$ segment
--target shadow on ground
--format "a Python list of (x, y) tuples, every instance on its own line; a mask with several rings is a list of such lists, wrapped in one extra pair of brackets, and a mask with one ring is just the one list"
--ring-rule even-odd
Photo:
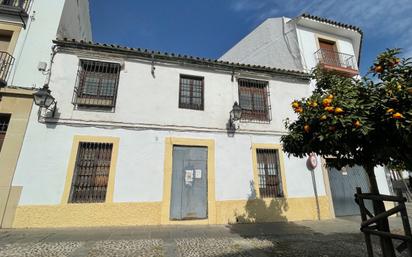
[[(300, 257), (304, 256), (317, 257), (355, 257), (367, 256), (366, 248), (363, 235), (359, 231), (359, 225), (360, 219), (351, 220), (331, 221), (328, 224), (330, 228), (321, 229), (322, 233), (314, 230), (309, 226), (287, 221), (285, 214), (289, 207), (286, 198), (274, 199), (261, 199), (256, 197), (256, 193), (254, 189), (253, 181), (250, 181), (250, 188), (251, 192), (242, 213), (236, 213), (236, 223), (227, 226), (231, 233), (238, 236), (242, 239), (234, 242), (239, 249), (238, 255), (234, 255), (230, 253), (209, 256), (229, 257), (232, 256), (265, 256)], [(374, 240), (375, 256), (381, 256), (378, 240)], [(347, 224), (351, 224), (351, 229), (347, 229)]]

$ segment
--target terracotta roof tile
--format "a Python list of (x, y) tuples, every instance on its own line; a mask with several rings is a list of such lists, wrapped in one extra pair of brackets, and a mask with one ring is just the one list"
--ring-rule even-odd
[(300, 17), (306, 18), (318, 21), (327, 23), (338, 26), (344, 28), (354, 30), (358, 32), (359, 32), (362, 36), (363, 32), (359, 27), (352, 25), (343, 23), (329, 19), (307, 13), (304, 13), (299, 16)]
[(158, 59), (174, 61), (189, 61), (194, 64), (207, 66), (212, 64), (221, 68), (229, 70), (240, 69), (252, 71), (286, 75), (303, 79), (310, 79), (310, 74), (301, 71), (267, 67), (263, 66), (229, 62), (220, 60), (197, 57), (190, 56), (173, 53), (162, 52), (158, 51), (152, 51), (147, 49), (135, 48), (131, 48), (110, 44), (103, 44), (81, 41), (77, 41), (73, 39), (62, 38), (64, 39), (57, 39), (53, 41), (56, 45), (63, 47), (83, 49), (92, 49), (97, 51), (110, 52), (112, 51), (121, 54), (125, 54), (129, 56), (133, 54), (137, 56), (149, 58), (153, 57)]

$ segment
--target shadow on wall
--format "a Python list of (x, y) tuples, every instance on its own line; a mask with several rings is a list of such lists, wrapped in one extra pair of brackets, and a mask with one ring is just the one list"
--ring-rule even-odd
[(286, 198), (272, 198), (266, 199), (258, 198), (256, 193), (253, 181), (250, 181), (250, 190), (251, 192), (249, 196), (243, 211), (240, 213), (235, 212), (236, 223), (256, 223), (273, 222), (288, 221), (284, 215), (284, 214), (289, 208)]

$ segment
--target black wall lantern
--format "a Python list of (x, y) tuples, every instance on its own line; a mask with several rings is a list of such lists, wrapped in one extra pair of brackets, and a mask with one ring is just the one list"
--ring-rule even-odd
[(54, 116), (57, 104), (54, 97), (52, 96), (48, 86), (46, 83), (43, 87), (33, 94), (33, 96), (35, 104), (41, 108), (46, 108), (47, 110), (51, 110), (53, 111), (52, 116), (53, 118)]
[(230, 112), (229, 125), (229, 129), (233, 131), (234, 131), (239, 128), (235, 125), (235, 121), (237, 121), (241, 119), (242, 113), (242, 109), (238, 103), (239, 102), (235, 102), (233, 106), (231, 111)]

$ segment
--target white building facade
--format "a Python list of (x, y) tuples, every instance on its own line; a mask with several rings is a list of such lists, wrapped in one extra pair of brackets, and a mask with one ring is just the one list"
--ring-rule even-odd
[(309, 72), (319, 64), (323, 65), (326, 69), (331, 69), (342, 72), (343, 75), (350, 76), (354, 76), (358, 75), (358, 62), (360, 58), (363, 33), (358, 27), (315, 16), (308, 14), (304, 14), (292, 19), (284, 17), (278, 18), (270, 18), (265, 21), (225, 53), (220, 59), (226, 61), (228, 61), (304, 71)]
[(43, 86), (48, 72), (52, 43), (56, 36), (75, 38), (79, 40), (91, 40), (91, 31), (88, 0), (73, 1), (69, 0), (2, 0), (0, 4), (0, 128), (0, 228), (7, 228), (12, 226), (15, 212), (22, 188), (12, 186), (12, 181), (32, 108), (32, 102), (34, 90)]
[[(333, 217), (330, 200), (325, 188), (325, 173), (320, 165), (314, 172), (315, 185), (318, 195), (316, 200), (311, 174), (306, 165), (306, 160), (286, 156), (282, 151), (280, 137), (285, 133), (284, 120), (295, 116), (290, 107), (291, 102), (310, 93), (308, 74), (302, 72), (244, 65), (148, 51), (73, 41), (57, 40), (49, 85), (57, 102), (56, 111), (33, 109), (13, 184), (23, 188), (12, 226), (17, 227), (53, 227), (176, 224), (223, 224), (241, 222), (258, 222), (326, 219)], [(235, 130), (229, 126), (230, 113), (236, 101), (242, 107), (242, 118), (234, 123)], [(385, 175), (378, 171), (377, 176)]]

